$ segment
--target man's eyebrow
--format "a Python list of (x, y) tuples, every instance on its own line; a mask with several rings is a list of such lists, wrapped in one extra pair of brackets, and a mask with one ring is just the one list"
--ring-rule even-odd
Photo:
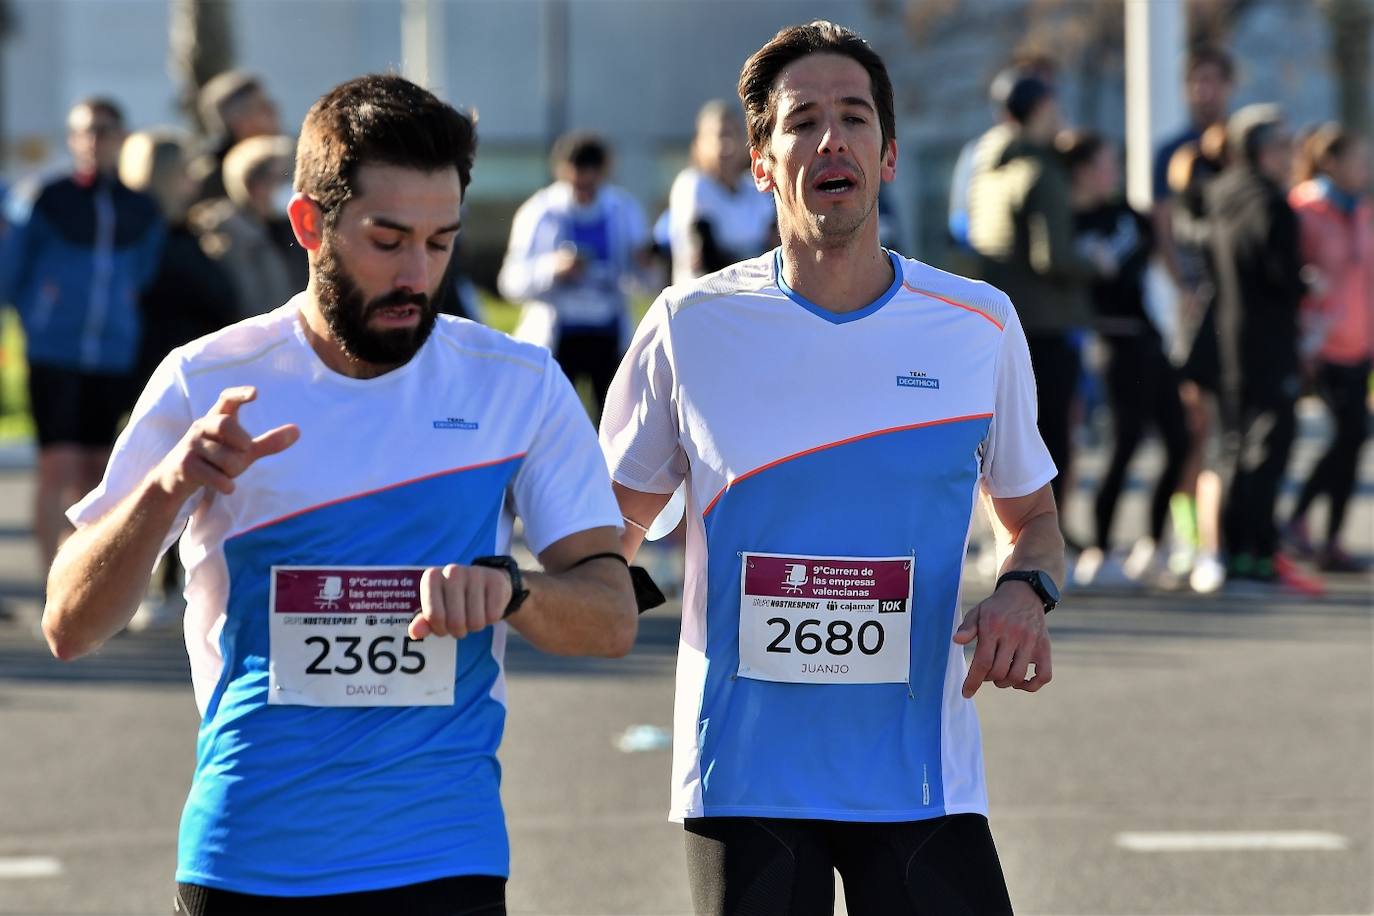
[[(413, 231), (412, 227), (381, 216), (365, 217), (364, 222), (378, 227), (409, 234)], [(462, 225), (460, 221), (439, 228), (432, 234), (441, 235), (458, 231)]]
[(875, 111), (874, 105), (867, 99), (862, 97), (849, 96), (841, 99), (841, 104), (852, 106), (863, 107), (871, 112)]
[[(781, 118), (785, 121), (816, 108), (819, 104), (811, 99), (799, 103), (785, 112)], [(847, 96), (840, 99), (842, 105), (853, 107), (861, 107), (871, 112), (876, 111), (872, 102), (863, 97), (853, 96)]]

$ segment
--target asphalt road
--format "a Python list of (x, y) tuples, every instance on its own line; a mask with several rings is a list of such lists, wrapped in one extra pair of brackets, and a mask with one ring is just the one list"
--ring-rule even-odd
[[(980, 694), (994, 829), (1018, 914), (1374, 914), (1374, 619), (1369, 578), (1338, 581), (1324, 600), (1232, 593), (1214, 596), (1078, 593), (1052, 615), (1056, 681), (1038, 696), (988, 689)], [(179, 635), (121, 635), (95, 656), (68, 665), (52, 661), (30, 632), (39, 588), (25, 523), (31, 475), (23, 468), (0, 471), (0, 598), (13, 615), (0, 623), (0, 914), (134, 914), (170, 912), (177, 820), (189, 781), (197, 721)], [(635, 653), (620, 661), (555, 660), (514, 641), (508, 657), (510, 718), (501, 760), (513, 848), (510, 911), (519, 914), (680, 914), (690, 912), (680, 829), (666, 822), (669, 752), (651, 739), (669, 724), (678, 617), (672, 608), (647, 615)], [(1374, 499), (1364, 492), (1349, 523), (1358, 551), (1374, 551)], [(1139, 524), (1141, 494), (1131, 492), (1126, 529)], [(987, 585), (969, 581), (970, 600)]]

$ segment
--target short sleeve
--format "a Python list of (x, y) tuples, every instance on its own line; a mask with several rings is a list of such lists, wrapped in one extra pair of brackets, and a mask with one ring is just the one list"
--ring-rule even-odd
[(1056, 469), (1037, 427), (1037, 404), (1036, 387), (1026, 338), (1014, 310), (1010, 310), (1001, 338), (995, 373), (995, 402), (992, 419), (982, 453), (982, 472), (984, 489), (994, 498), (1015, 498), (1033, 493), (1055, 477)]
[[(77, 529), (91, 524), (106, 514), (132, 493), (157, 464), (178, 444), (194, 420), (188, 397), (178, 370), (179, 360), (174, 352), (166, 358), (153, 374), (137, 402), (126, 426), (115, 443), (103, 477), (98, 486), (67, 511), (67, 517)], [(174, 524), (165, 535), (159, 556), (179, 537), (198, 499), (192, 498), (182, 507)]]
[(515, 510), (524, 523), (526, 542), (536, 556), (561, 539), (584, 530), (601, 527), (620, 527), (621, 520), (593, 427), (570, 382), (551, 356), (547, 356), (541, 409), (538, 428), (511, 485)]
[(668, 331), (668, 306), (661, 296), (647, 312), (610, 386), (600, 426), (600, 441), (613, 481), (640, 492), (670, 495), (685, 478), (687, 470), (686, 456), (681, 447), (676, 412), (675, 384)]

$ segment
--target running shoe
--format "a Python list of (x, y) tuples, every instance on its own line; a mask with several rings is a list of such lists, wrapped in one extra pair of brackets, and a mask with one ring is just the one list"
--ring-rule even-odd
[(1289, 591), (1313, 597), (1322, 597), (1325, 593), (1325, 586), (1320, 578), (1304, 570), (1293, 560), (1282, 553), (1276, 553), (1272, 559), (1273, 580)]
[(1308, 524), (1304, 518), (1294, 518), (1281, 529), (1281, 539), (1286, 552), (1299, 559), (1311, 559), (1316, 553), (1310, 534)]
[(1370, 566), (1367, 562), (1351, 555), (1337, 546), (1329, 546), (1320, 553), (1318, 561), (1318, 567), (1321, 571), (1342, 574), (1359, 574), (1369, 571)]
[(1188, 575), (1188, 583), (1192, 590), (1200, 594), (1212, 594), (1220, 590), (1226, 581), (1226, 569), (1215, 554), (1209, 553), (1201, 553), (1197, 557), (1191, 571)]

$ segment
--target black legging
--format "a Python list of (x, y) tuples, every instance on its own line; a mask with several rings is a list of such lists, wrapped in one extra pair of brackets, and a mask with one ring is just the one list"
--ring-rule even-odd
[(1330, 500), (1326, 542), (1329, 548), (1335, 546), (1357, 478), (1360, 450), (1368, 434), (1369, 419), (1366, 405), (1371, 364), (1367, 361), (1353, 366), (1322, 362), (1317, 373), (1317, 391), (1331, 412), (1335, 427), (1335, 434), (1327, 450), (1314, 467), (1302, 490), (1294, 512), (1294, 518), (1302, 518), (1318, 495), (1326, 494)]
[(900, 916), (1011, 916), (1012, 910), (1002, 871), (986, 818), (975, 814), (958, 814), (920, 821), (889, 823), (864, 823), (770, 818), (720, 817), (689, 819), (685, 822), (689, 882), (697, 916), (830, 916), (834, 909), (834, 874), (840, 872), (849, 913)]
[(1105, 372), (1107, 392), (1113, 416), (1114, 442), (1110, 462), (1095, 500), (1096, 546), (1106, 552), (1110, 546), (1110, 531), (1128, 466), (1151, 424), (1159, 430), (1165, 449), (1165, 463), (1156, 482), (1150, 503), (1149, 534), (1157, 543), (1161, 540), (1168, 513), (1170, 499), (1178, 484), (1188, 452), (1190, 437), (1178, 391), (1178, 374), (1165, 356), (1161, 339), (1151, 330), (1137, 335), (1105, 337), (1110, 353)]
[(594, 422), (599, 422), (605, 399), (621, 357), (619, 327), (615, 326), (607, 329), (578, 329), (566, 330), (561, 333), (555, 351), (555, 357), (566, 375), (575, 385), (581, 376), (586, 376), (590, 381), (594, 403)]
[(179, 882), (173, 910), (174, 916), (374, 916), (378, 914), (405, 914), (409, 916), (505, 916), (505, 877), (474, 875), (444, 878), (396, 888), (314, 897), (271, 897), (239, 893)]
[(1238, 427), (1227, 433), (1225, 466), (1232, 472), (1231, 482), (1224, 501), (1222, 521), (1226, 549), (1230, 554), (1269, 558), (1277, 551), (1278, 537), (1274, 514), (1279, 489), (1295, 436), (1295, 400), (1296, 380), (1283, 376), (1268, 379), (1246, 391), (1236, 413)]
[(1071, 464), (1071, 430), (1072, 408), (1081, 366), (1080, 355), (1066, 333), (1052, 334), (1030, 334), (1027, 338), (1036, 385), (1038, 426), (1042, 438), (1057, 469), (1051, 487), (1062, 518)]

